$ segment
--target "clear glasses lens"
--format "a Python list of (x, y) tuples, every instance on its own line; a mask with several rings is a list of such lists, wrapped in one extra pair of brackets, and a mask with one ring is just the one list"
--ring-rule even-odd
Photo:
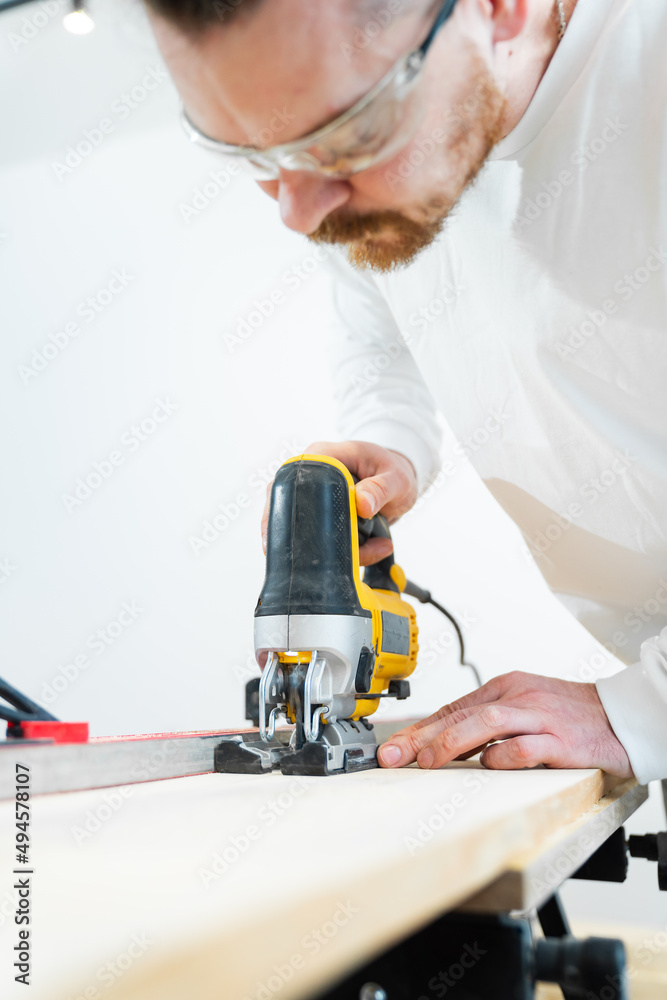
[[(407, 57), (368, 104), (333, 130), (323, 135), (321, 141), (307, 147), (276, 150), (276, 159), (284, 169), (316, 171), (329, 176), (345, 176), (361, 171), (392, 156), (409, 141), (421, 122), (425, 108), (416, 85), (419, 65)], [(272, 154), (269, 149), (267, 158)]]
[(201, 142), (209, 148), (218, 148), (226, 159), (241, 165), (244, 173), (259, 181), (278, 179), (280, 169), (315, 172), (331, 177), (345, 177), (363, 170), (391, 157), (410, 141), (422, 121), (425, 107), (416, 84), (423, 61), (412, 53), (406, 57), (378, 87), (375, 93), (359, 110), (330, 131), (323, 130), (320, 141), (307, 145), (298, 141), (255, 153), (226, 153), (222, 145), (201, 135), (186, 120), (185, 127), (192, 141)]
[(289, 169), (315, 170), (324, 174), (343, 176), (361, 171), (389, 159), (409, 141), (421, 122), (423, 111), (419, 106), (419, 102), (411, 96), (403, 102), (392, 102), (373, 109), (373, 115), (351, 120), (329, 136), (321, 144), (312, 146), (299, 154), (293, 154), (290, 158)]

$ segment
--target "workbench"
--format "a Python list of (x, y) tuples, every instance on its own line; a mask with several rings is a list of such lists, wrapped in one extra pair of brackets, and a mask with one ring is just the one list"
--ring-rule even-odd
[(379, 769), (325, 778), (210, 773), (135, 784), (35, 796), (31, 801), (32, 965), (30, 992), (14, 982), (10, 956), (16, 935), (13, 913), (14, 801), (0, 802), (0, 993), (5, 1000), (28, 996), (33, 1000), (289, 1000), (316, 997), (387, 948), (455, 908), (479, 913), (506, 912), (541, 905), (646, 798), (646, 789), (631, 781), (620, 782), (596, 770), (487, 771), (474, 761), (426, 772), (414, 766), (398, 770)]

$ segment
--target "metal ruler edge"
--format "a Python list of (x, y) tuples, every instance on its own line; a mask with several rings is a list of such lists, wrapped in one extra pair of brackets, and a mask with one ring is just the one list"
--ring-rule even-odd
[[(14, 739), (0, 742), (0, 801), (14, 798), (16, 790), (15, 765), (20, 763), (30, 767), (30, 794), (35, 795), (91, 789), (214, 772), (214, 750), (222, 738), (254, 730), (238, 729), (215, 732), (139, 734), (122, 737), (96, 737), (84, 743), (56, 743)], [(378, 721), (375, 727), (379, 743), (394, 733), (416, 719)]]

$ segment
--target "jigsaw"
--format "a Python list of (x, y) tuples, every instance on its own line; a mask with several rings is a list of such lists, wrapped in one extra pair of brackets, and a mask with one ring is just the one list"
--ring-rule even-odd
[[(260, 773), (279, 768), (285, 774), (329, 775), (376, 767), (377, 740), (369, 718), (384, 697), (408, 698), (410, 675), (417, 664), (418, 634), (415, 610), (401, 595), (414, 589), (392, 554), (365, 570), (362, 580), (359, 562), (359, 546), (370, 537), (391, 537), (386, 520), (380, 515), (367, 520), (357, 516), (354, 478), (342, 463), (326, 455), (302, 455), (287, 460), (277, 472), (272, 488), (268, 523), (265, 579), (255, 611), (254, 642), (256, 659), (264, 671), (247, 696), (256, 699), (257, 732), (239, 733), (224, 739), (216, 750), (215, 765), (218, 771)], [(275, 730), (280, 715), (295, 727), (290, 730)]]

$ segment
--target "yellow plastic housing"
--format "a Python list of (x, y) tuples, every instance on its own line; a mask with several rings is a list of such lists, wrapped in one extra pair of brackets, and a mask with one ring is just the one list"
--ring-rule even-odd
[[(348, 487), (354, 584), (362, 607), (371, 612), (373, 627), (373, 645), (377, 653), (370, 688), (370, 693), (379, 694), (387, 690), (390, 681), (404, 679), (410, 676), (416, 667), (418, 648), (418, 631), (415, 609), (396, 592), (371, 588), (364, 583), (360, 574), (357, 516), (355, 484), (349, 470), (339, 461), (331, 456), (303, 454), (290, 459), (285, 464), (306, 460), (328, 463), (338, 469), (345, 477)], [(406, 655), (383, 651), (382, 620), (382, 610), (409, 619), (409, 651)], [(381, 700), (369, 698), (357, 701), (357, 707), (351, 718), (356, 719), (372, 715), (378, 708)], [(278, 653), (279, 660), (286, 664), (309, 661), (309, 652), (303, 652), (296, 654)], [(405, 587), (406, 579), (403, 571), (399, 565), (393, 564), (390, 574), (392, 579), (401, 592)]]

